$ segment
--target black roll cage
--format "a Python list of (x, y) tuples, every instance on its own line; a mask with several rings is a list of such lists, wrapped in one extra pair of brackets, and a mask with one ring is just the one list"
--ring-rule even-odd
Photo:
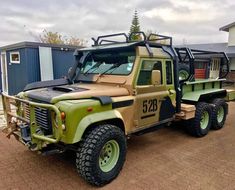
[(225, 52), (218, 52), (201, 50), (191, 49), (184, 47), (178, 48), (176, 47), (175, 49), (178, 55), (180, 64), (181, 63), (185, 63), (187, 62), (189, 63), (190, 73), (189, 77), (186, 79), (179, 82), (183, 83), (186, 81), (194, 81), (195, 69), (194, 71), (195, 60), (197, 59), (208, 58), (208, 56), (210, 56), (214, 55), (219, 58), (223, 58), (225, 63), (226, 71), (222, 74), (222, 67), (220, 67), (220, 77), (218, 78), (224, 78), (228, 75), (229, 71), (229, 60)]

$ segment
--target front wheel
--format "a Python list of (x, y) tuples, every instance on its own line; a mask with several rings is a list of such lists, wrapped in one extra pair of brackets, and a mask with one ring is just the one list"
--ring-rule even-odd
[(81, 145), (77, 154), (76, 163), (77, 168), (80, 175), (88, 182), (93, 185), (100, 186), (104, 185), (110, 182), (117, 177), (122, 168), (125, 161), (126, 153), (126, 138), (124, 132), (119, 128), (115, 126), (106, 124), (107, 125), (101, 125), (88, 132), (83, 141)]

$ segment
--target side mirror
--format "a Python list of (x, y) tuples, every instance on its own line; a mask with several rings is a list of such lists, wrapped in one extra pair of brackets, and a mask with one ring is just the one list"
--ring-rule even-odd
[(73, 71), (71, 70), (73, 70), (71, 66), (68, 71), (68, 75), (67, 76), (70, 81), (72, 80), (73, 76)]
[(71, 66), (68, 70), (68, 71), (69, 76), (72, 72), (72, 68)]
[(152, 85), (160, 85), (161, 83), (161, 71), (159, 70), (152, 70), (151, 77), (151, 81)]

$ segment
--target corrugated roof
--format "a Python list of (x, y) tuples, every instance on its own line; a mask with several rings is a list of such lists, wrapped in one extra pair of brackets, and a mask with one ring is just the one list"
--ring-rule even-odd
[(225, 53), (229, 56), (227, 57), (235, 57), (235, 46), (228, 46), (228, 43), (209, 43), (205, 44), (190, 44), (179, 46), (181, 47), (185, 47), (185, 46), (189, 48), (194, 49), (209, 51), (222, 52), (227, 52)]
[(209, 43), (205, 44), (188, 44), (183, 46), (185, 46), (192, 49), (197, 49), (202, 50), (213, 51), (222, 52), (226, 51), (227, 47), (227, 43)]
[(22, 48), (29, 47), (35, 48), (41, 46), (45, 47), (60, 48), (60, 49), (62, 48), (67, 49), (65, 48), (74, 50), (80, 48), (81, 48), (83, 47), (75, 46), (60, 44), (52, 44), (36, 42), (30, 42), (24, 41), (26, 42), (21, 42), (1, 47), (0, 48), (1, 52), (3, 50), (10, 50)]
[(229, 32), (229, 28), (233, 27), (234, 25), (235, 27), (235, 22), (233, 22), (224, 26), (219, 29), (220, 31), (224, 31)]

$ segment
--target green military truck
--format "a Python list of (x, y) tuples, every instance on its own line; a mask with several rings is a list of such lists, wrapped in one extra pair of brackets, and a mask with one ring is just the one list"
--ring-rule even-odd
[[(76, 61), (73, 67), (69, 70), (67, 78), (33, 83), (26, 86), (24, 91), (15, 96), (10, 96), (6, 94), (2, 94), (4, 109), (7, 123), (7, 127), (3, 130), (8, 137), (13, 136), (31, 150), (40, 152), (44, 154), (60, 153), (70, 149), (76, 151), (76, 166), (79, 173), (85, 180), (94, 185), (99, 186), (105, 185), (117, 177), (122, 168), (125, 161), (127, 146), (126, 138), (132, 135), (139, 135), (180, 120), (186, 122), (189, 132), (193, 135), (199, 137), (205, 136), (211, 129), (221, 129), (225, 122), (228, 111), (228, 106), (226, 102), (235, 99), (235, 91), (223, 89), (224, 78), (228, 70), (228, 59), (224, 53), (193, 50), (183, 47), (173, 48), (171, 37), (153, 34), (146, 37), (144, 32), (127, 35), (123, 33), (97, 37), (92, 47), (76, 50), (74, 54)], [(196, 60), (209, 59), (213, 56), (220, 60), (218, 77), (208, 77), (204, 79), (196, 79), (195, 74), (195, 68)], [(139, 41), (131, 41), (133, 35), (140, 35), (143, 39)]]

